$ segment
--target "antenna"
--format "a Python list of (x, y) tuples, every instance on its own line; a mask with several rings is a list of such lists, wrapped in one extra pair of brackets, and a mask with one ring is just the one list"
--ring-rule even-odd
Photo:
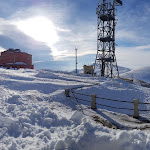
[(120, 0), (103, 0), (101, 3), (101, 0), (100, 0), (96, 9), (97, 19), (97, 53), (95, 61), (94, 70), (94, 72), (96, 68), (100, 67), (100, 75), (104, 77), (109, 77), (113, 78), (117, 76), (119, 77), (119, 72), (116, 59), (115, 52), (115, 34), (116, 18), (115, 20), (116, 14), (116, 6), (120, 6), (122, 5), (122, 1)]
[(77, 63), (78, 65), (77, 58), (77, 50), (78, 50), (75, 46), (75, 61), (76, 73), (77, 75)]

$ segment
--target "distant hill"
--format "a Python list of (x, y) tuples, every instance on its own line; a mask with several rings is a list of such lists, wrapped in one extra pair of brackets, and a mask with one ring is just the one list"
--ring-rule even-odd
[[(121, 74), (131, 71), (131, 69), (125, 67), (119, 66), (118, 65), (119, 74)], [(100, 69), (98, 67), (95, 72), (98, 74), (100, 73)]]
[(130, 71), (132, 70), (130, 69), (125, 67), (119, 66), (118, 65), (119, 72), (120, 74), (129, 72)]
[(130, 79), (133, 79), (131, 78), (140, 80), (150, 83), (150, 67), (144, 67), (139, 69), (133, 70), (132, 70), (128, 72), (121, 74), (121, 78), (122, 77)]

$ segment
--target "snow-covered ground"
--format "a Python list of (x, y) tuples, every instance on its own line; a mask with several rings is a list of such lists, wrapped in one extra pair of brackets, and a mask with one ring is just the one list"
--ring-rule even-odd
[[(0, 102), (0, 150), (54, 150), (100, 150), (98, 149), (107, 150), (150, 150), (150, 123), (145, 123), (132, 117), (134, 111), (121, 110), (117, 110), (105, 107), (98, 106), (96, 111), (90, 109), (90, 103), (76, 100), (65, 96), (64, 90), (68, 88), (86, 86), (83, 88), (74, 89), (75, 92), (90, 95), (94, 93), (98, 96), (102, 97), (122, 100), (131, 102), (135, 99), (139, 99), (140, 102), (150, 102), (150, 88), (142, 87), (136, 84), (131, 84), (121, 80), (122, 79), (109, 79), (79, 75), (75, 75), (65, 72), (59, 72), (47, 70), (7, 70), (0, 68)], [(99, 102), (103, 104), (128, 108), (133, 108), (133, 105), (122, 104), (120, 103), (101, 100)], [(90, 101), (90, 97), (83, 97), (83, 95), (78, 95), (79, 97)], [(149, 105), (144, 105), (141, 109), (150, 109)], [(148, 118), (150, 112), (145, 112), (144, 117)], [(92, 84), (94, 86), (88, 86)], [(125, 115), (130, 114), (131, 116)]]

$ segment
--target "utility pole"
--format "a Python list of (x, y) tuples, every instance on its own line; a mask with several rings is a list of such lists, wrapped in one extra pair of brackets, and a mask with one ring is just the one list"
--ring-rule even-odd
[(78, 50), (75, 46), (75, 61), (76, 73), (77, 75), (77, 63), (78, 65), (77, 58), (77, 50)]

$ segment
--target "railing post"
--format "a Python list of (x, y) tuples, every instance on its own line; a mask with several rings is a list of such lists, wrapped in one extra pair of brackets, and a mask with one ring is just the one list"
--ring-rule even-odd
[(96, 107), (96, 94), (92, 94), (91, 97), (91, 109), (94, 109), (95, 111)]
[(139, 109), (138, 105), (139, 101), (138, 99), (134, 99), (133, 101), (134, 107), (134, 112), (133, 117), (135, 118), (139, 118)]
[(69, 93), (70, 89), (65, 89), (65, 93), (66, 97), (70, 97)]

